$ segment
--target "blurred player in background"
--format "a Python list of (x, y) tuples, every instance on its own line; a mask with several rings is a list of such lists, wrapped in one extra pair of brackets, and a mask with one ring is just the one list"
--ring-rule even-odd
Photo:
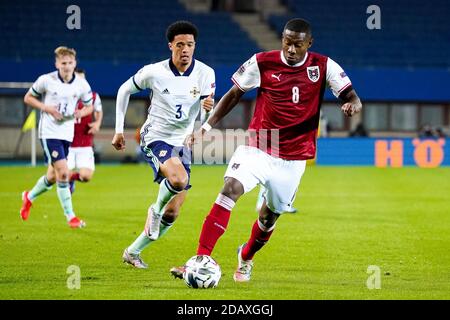
[[(85, 226), (85, 222), (77, 217), (73, 210), (71, 194), (69, 187), (70, 172), (67, 163), (68, 150), (73, 139), (75, 119), (81, 119), (93, 112), (91, 87), (84, 78), (76, 76), (74, 72), (76, 65), (76, 50), (65, 47), (58, 47), (55, 51), (55, 65), (57, 70), (39, 77), (24, 97), (24, 102), (28, 105), (41, 111), (38, 131), (48, 168), (46, 175), (42, 176), (30, 191), (24, 191), (22, 195), (23, 204), (20, 213), (22, 220), (28, 220), (32, 203), (38, 196), (50, 189), (55, 182), (57, 186), (57, 194), (69, 226), (73, 228), (80, 228)], [(85, 106), (81, 109), (77, 109), (77, 104), (80, 99)], [(43, 102), (38, 99), (42, 98)]]
[[(282, 36), (282, 50), (258, 53), (254, 55), (237, 70), (232, 77), (233, 87), (222, 97), (210, 118), (187, 142), (192, 144), (236, 106), (243, 94), (251, 89), (258, 88), (255, 111), (249, 126), (250, 138), (250, 146), (239, 146), (230, 161), (225, 177), (224, 186), (205, 220), (200, 236), (197, 255), (211, 255), (217, 241), (226, 230), (232, 210), (240, 196), (250, 191), (260, 183), (266, 188), (264, 199), (258, 219), (254, 222), (249, 240), (238, 248), (238, 267), (233, 277), (236, 282), (245, 282), (250, 280), (254, 254), (268, 242), (275, 227), (275, 223), (281, 214), (291, 209), (307, 160), (316, 157), (316, 140), (320, 114), (320, 109), (326, 84), (330, 87), (335, 96), (343, 101), (341, 108), (345, 115), (351, 116), (361, 110), (362, 105), (349, 79), (341, 67), (329, 57), (308, 51), (313, 41), (310, 25), (306, 20), (294, 19), (286, 23)], [(170, 270), (174, 276), (181, 278), (185, 267), (175, 267)]]
[(116, 106), (116, 133), (111, 144), (118, 150), (122, 150), (126, 147), (123, 133), (124, 121), (130, 95), (147, 88), (151, 90), (151, 101), (148, 117), (140, 131), (140, 140), (141, 148), (146, 160), (152, 167), (154, 174), (154, 180), (160, 184), (157, 200), (148, 208), (148, 215), (144, 230), (132, 244), (124, 250), (123, 261), (137, 268), (148, 268), (147, 264), (141, 259), (140, 254), (145, 247), (165, 234), (173, 224), (185, 199), (186, 193), (189, 188), (191, 155), (193, 151), (183, 145), (185, 138), (193, 132), (195, 120), (202, 108), (208, 112), (212, 109), (214, 102), (213, 98), (215, 90), (215, 75), (213, 69), (198, 60), (193, 59), (198, 30), (192, 23), (185, 21), (177, 21), (169, 26), (166, 33), (169, 48), (172, 53), (169, 59), (145, 66), (121, 86), (118, 92)]
[[(97, 92), (92, 92), (92, 103), (94, 107), (94, 112), (80, 119), (75, 119), (74, 136), (71, 146), (69, 148), (68, 163), (68, 167), (71, 171), (70, 180), (70, 190), (72, 194), (75, 189), (75, 181), (86, 182), (91, 181), (95, 168), (95, 162), (93, 144), (94, 135), (100, 130), (103, 116), (102, 106), (100, 97)], [(75, 72), (76, 76), (85, 79), (85, 71), (81, 69), (76, 69)], [(80, 110), (84, 107), (81, 99), (76, 106)]]

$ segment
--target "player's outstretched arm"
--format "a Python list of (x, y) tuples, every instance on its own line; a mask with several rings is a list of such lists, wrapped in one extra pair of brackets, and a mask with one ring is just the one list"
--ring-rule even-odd
[(205, 132), (210, 130), (213, 126), (229, 113), (237, 104), (242, 96), (246, 92), (244, 92), (236, 86), (234, 85), (220, 100), (209, 118), (199, 130), (186, 137), (185, 144), (187, 147), (191, 147), (202, 137)]
[(221, 98), (207, 122), (212, 128), (216, 124), (230, 112), (238, 103), (245, 92), (240, 89), (234, 84), (229, 91)]
[(341, 107), (341, 109), (346, 116), (350, 117), (355, 114), (360, 112), (362, 108), (362, 104), (360, 99), (353, 88), (349, 91), (340, 96), (344, 103)]

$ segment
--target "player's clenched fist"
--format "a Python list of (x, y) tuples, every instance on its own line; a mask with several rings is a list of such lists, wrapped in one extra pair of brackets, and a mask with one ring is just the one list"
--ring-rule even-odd
[(352, 115), (357, 113), (361, 111), (362, 106), (360, 103), (356, 104), (354, 104), (349, 102), (347, 103), (346, 103), (341, 106), (341, 110), (343, 111), (346, 116), (351, 117)]
[(207, 98), (203, 99), (201, 103), (202, 107), (206, 112), (210, 112), (212, 109), (214, 105), (214, 93), (211, 93)]
[(191, 148), (192, 148), (193, 145), (197, 143), (202, 139), (204, 131), (203, 129), (200, 129), (191, 134), (187, 136), (184, 143), (186, 147)]
[(114, 135), (112, 142), (112, 144), (116, 150), (124, 150), (125, 148), (125, 141), (123, 133), (118, 133)]

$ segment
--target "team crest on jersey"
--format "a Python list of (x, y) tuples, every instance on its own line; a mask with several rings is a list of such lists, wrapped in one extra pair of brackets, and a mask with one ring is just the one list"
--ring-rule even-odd
[(192, 94), (193, 98), (197, 98), (197, 97), (200, 93), (200, 91), (196, 88), (198, 87), (193, 87), (193, 89), (189, 92)]
[(307, 67), (307, 73), (308, 77), (312, 82), (316, 82), (318, 81), (320, 77), (320, 73), (319, 68), (318, 66), (313, 66), (311, 67)]
[(159, 153), (159, 157), (165, 157), (167, 153), (167, 150), (161, 150)]

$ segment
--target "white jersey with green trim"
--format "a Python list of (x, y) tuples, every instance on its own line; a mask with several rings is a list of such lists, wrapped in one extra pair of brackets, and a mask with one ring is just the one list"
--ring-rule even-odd
[(145, 146), (154, 141), (160, 140), (175, 146), (182, 146), (186, 136), (193, 132), (196, 119), (200, 111), (200, 100), (207, 98), (210, 94), (215, 92), (215, 75), (214, 70), (205, 64), (197, 60), (193, 60), (189, 68), (181, 75), (170, 58), (153, 64), (146, 65), (141, 69), (129, 80), (137, 90), (150, 89), (150, 104), (147, 119), (141, 129), (141, 145)]
[(45, 112), (41, 112), (39, 123), (39, 139), (57, 139), (72, 142), (74, 134), (74, 114), (76, 110), (78, 100), (81, 99), (85, 105), (92, 104), (92, 94), (90, 86), (86, 80), (80, 77), (74, 76), (69, 82), (65, 83), (57, 71), (42, 75), (37, 79), (29, 90), (32, 95), (38, 98), (41, 97), (43, 104), (56, 107), (63, 117), (61, 121), (56, 120), (53, 116)]

